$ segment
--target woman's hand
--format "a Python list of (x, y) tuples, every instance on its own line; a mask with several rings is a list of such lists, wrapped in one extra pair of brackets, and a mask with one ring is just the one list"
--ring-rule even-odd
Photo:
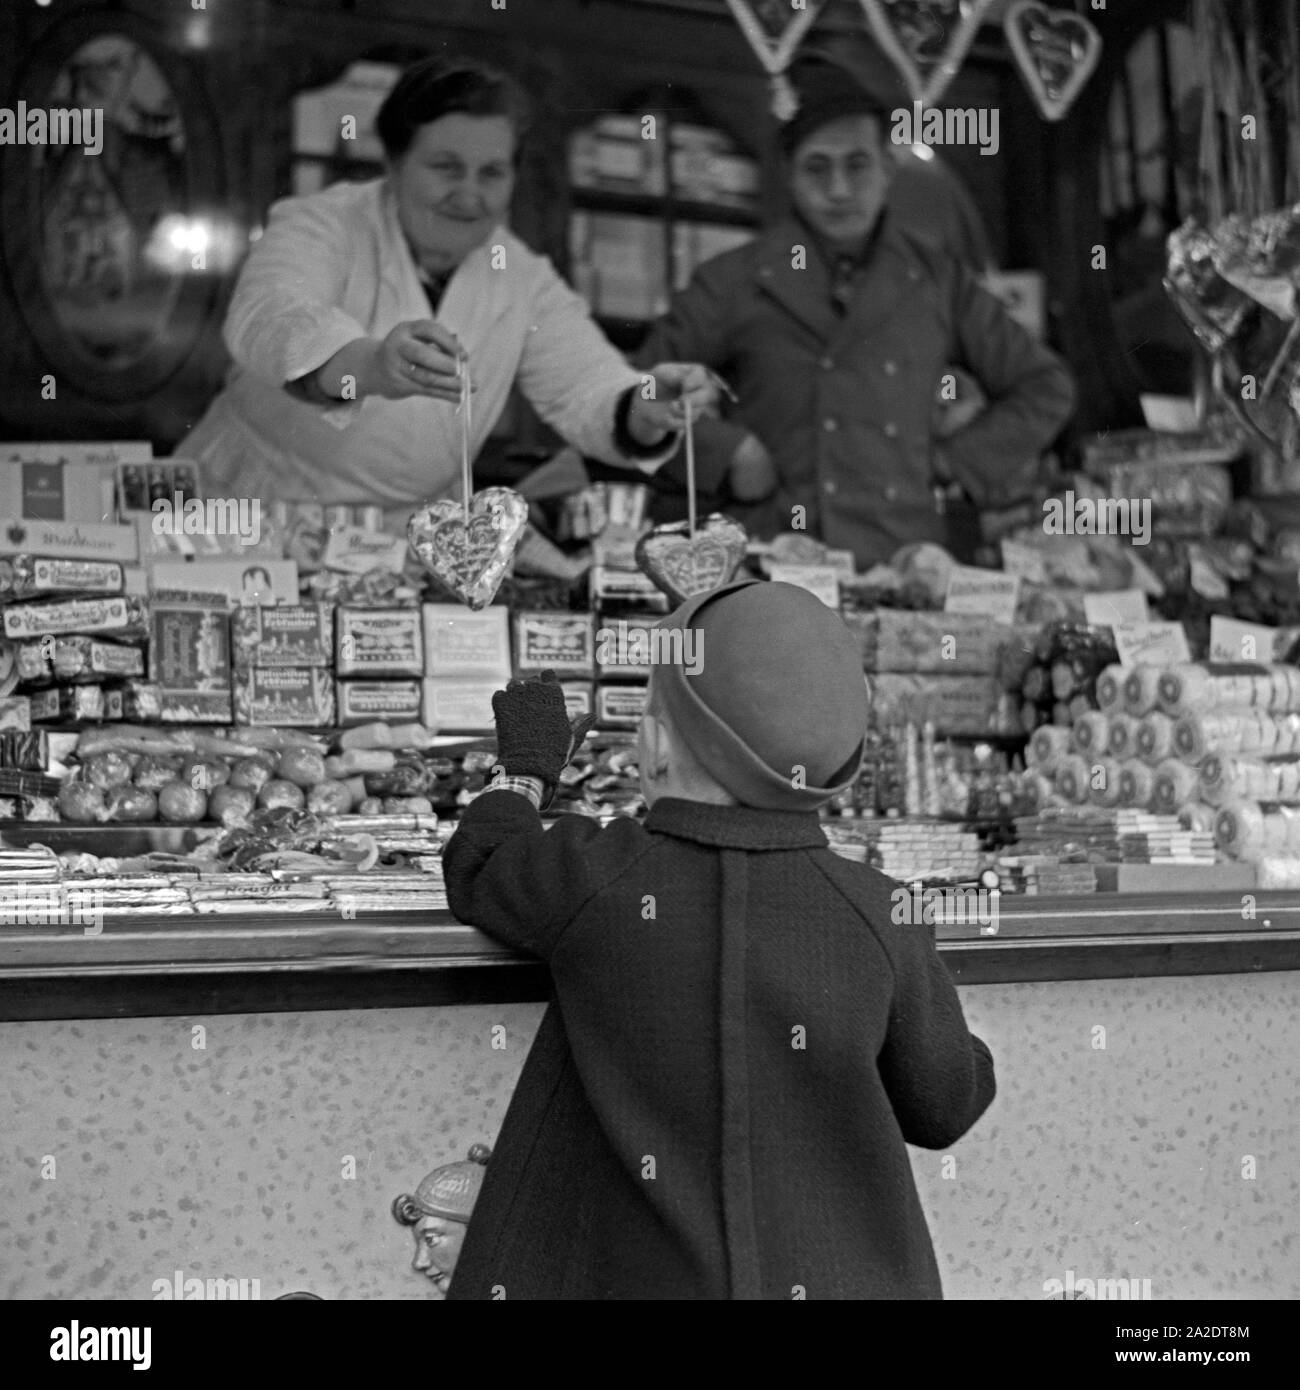
[(377, 345), (368, 375), (367, 393), (393, 399), (422, 396), (459, 403), (461, 390), (460, 369), (467, 366), (459, 341), (446, 327), (431, 319), (401, 322)]
[(662, 363), (653, 367), (646, 375), (655, 379), (654, 399), (646, 399), (644, 388), (634, 392), (628, 419), (629, 430), (639, 442), (648, 445), (654, 444), (669, 433), (681, 430), (685, 422), (685, 403), (689, 400), (694, 418), (716, 410), (718, 393), (714, 378), (707, 368), (695, 363)]

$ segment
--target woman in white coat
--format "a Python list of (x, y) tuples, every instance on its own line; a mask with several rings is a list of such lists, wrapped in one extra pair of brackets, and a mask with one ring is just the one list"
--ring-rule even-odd
[(671, 363), (652, 368), (653, 390), (605, 339), (582, 302), (544, 259), (504, 228), (525, 121), (523, 97), (508, 77), (479, 65), (428, 59), (405, 71), (381, 108), (376, 125), (387, 156), (387, 176), (367, 183), (339, 183), (315, 195), (278, 201), (239, 278), (223, 331), (234, 364), (223, 390), (175, 453), (200, 461), (208, 494), (382, 505), (399, 522), (421, 502), (458, 491), (462, 425), (456, 414), (462, 366), (474, 387), (471, 450), (482, 447), (516, 383), (541, 417), (583, 453), (606, 462), (652, 471), (675, 450), (686, 398), (697, 411), (712, 407), (715, 394), (703, 367)]

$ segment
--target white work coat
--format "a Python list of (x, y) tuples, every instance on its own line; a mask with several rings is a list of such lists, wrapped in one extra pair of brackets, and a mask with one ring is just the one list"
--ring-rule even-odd
[[(353, 403), (313, 404), (284, 389), (358, 337), (382, 338), (399, 322), (431, 317), (429, 301), (399, 223), (395, 200), (385, 178), (365, 183), (339, 183), (317, 194), (278, 201), (239, 278), (223, 329), (234, 362), (226, 385), (174, 454), (199, 461), (206, 494), (318, 501), (328, 504), (374, 503), (396, 510), (459, 491), (462, 425), (453, 404), (420, 396), (396, 401), (372, 396)], [(454, 332), (467, 352), (474, 386), (471, 451), (477, 454), (503, 410), (515, 382), (542, 418), (583, 453), (608, 463), (653, 471), (678, 445), (674, 435), (653, 459), (631, 459), (618, 450), (613, 431), (620, 393), (642, 381), (594, 324), (583, 300), (564, 283), (551, 264), (501, 227), (456, 267), (435, 318)]]

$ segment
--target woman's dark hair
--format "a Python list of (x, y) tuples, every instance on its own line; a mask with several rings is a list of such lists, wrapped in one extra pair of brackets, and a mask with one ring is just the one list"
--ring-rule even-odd
[(516, 158), (528, 125), (529, 113), (527, 97), (517, 83), (504, 72), (477, 62), (431, 57), (407, 67), (381, 106), (376, 121), (377, 132), (389, 158), (395, 160), (407, 152), (419, 127), (455, 112), (478, 116), (504, 116), (512, 122), (516, 138)]

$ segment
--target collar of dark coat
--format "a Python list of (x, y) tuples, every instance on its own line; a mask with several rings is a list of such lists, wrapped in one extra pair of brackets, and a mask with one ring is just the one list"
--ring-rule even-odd
[(736, 806), (723, 806), (668, 797), (656, 801), (647, 814), (644, 827), (649, 831), (717, 847), (745, 850), (778, 850), (805, 848), (827, 848), (827, 843), (817, 811), (772, 811)]
[[(848, 330), (855, 336), (888, 318), (925, 275), (913, 243), (894, 216), (886, 213), (876, 238), (869, 249), (850, 311), (844, 318), (836, 314), (830, 302), (829, 268), (813, 243), (809, 230), (793, 216), (782, 221), (758, 238), (754, 263), (754, 279), (757, 290), (768, 295), (825, 342)], [(794, 247), (803, 245), (807, 252), (803, 269), (794, 268)]]

